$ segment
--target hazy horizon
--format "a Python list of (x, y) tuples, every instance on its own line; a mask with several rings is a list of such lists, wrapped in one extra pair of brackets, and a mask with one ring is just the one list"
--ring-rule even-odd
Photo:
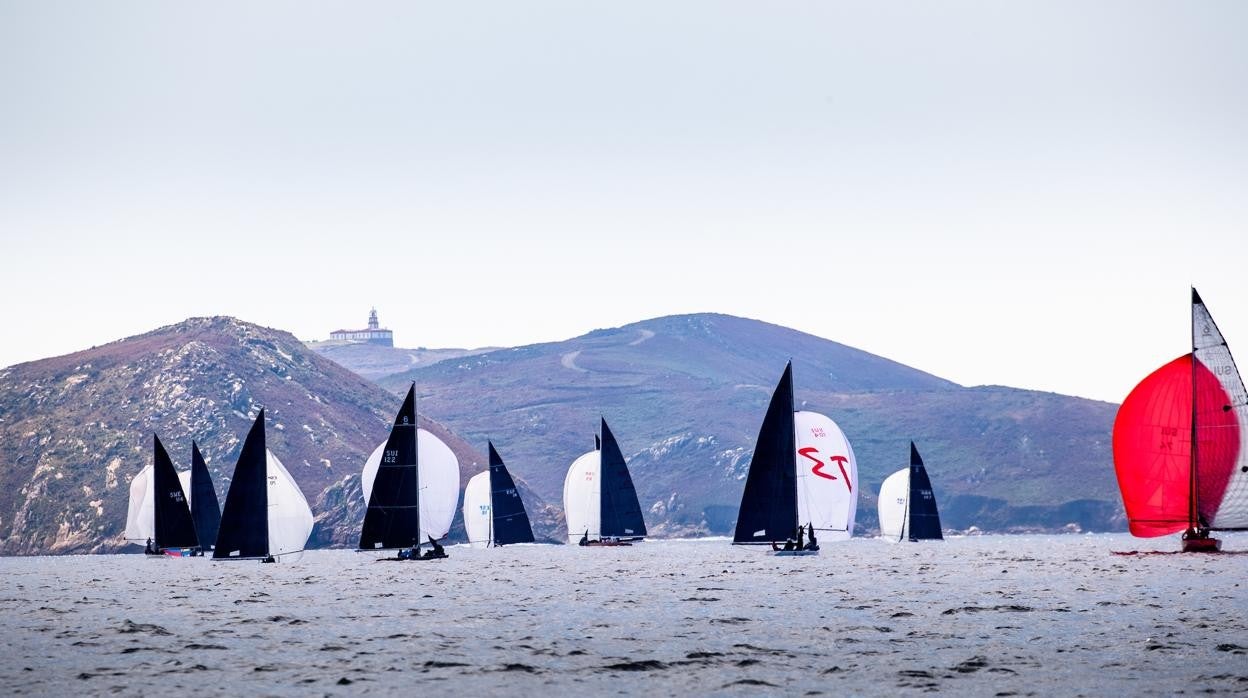
[(1248, 346), (1248, 234), (1248, 47), (1240, 35), (1248, 15), (1244, 3), (1078, 2), (757, 5), (743, 1), (598, 5), (554, 1), (456, 6), (383, 2), (360, 6), (321, 2), (196, 6), (16, 0), (0, 7), (0, 245), (7, 342), (0, 346), (0, 366), (68, 353), (202, 315), (230, 315), (318, 340), (334, 329), (361, 326), (372, 305), (403, 347), (511, 346), (570, 338), (591, 330), (688, 312), (721, 312), (783, 325), (880, 355), (964, 385), (999, 384), (1118, 402), (1152, 369), (1189, 350), (1188, 286), (1199, 288), (1233, 349)]

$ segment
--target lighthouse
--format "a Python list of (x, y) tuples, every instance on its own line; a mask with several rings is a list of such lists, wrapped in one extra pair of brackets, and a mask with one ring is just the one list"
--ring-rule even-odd
[(360, 330), (348, 330), (342, 329), (331, 332), (331, 340), (338, 340), (356, 343), (366, 343), (389, 347), (393, 347), (393, 333), (390, 329), (381, 328), (376, 308), (372, 308), (369, 313), (367, 328)]

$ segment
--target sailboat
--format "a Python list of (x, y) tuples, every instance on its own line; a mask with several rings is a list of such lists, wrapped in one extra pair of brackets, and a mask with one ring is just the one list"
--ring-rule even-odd
[(146, 544), (146, 553), (182, 557), (191, 556), (198, 552), (200, 545), (186, 495), (190, 473), (177, 473), (159, 437), (154, 435), (154, 455), (153, 464), (144, 468), (131, 482), (125, 537), (129, 542)]
[[(852, 536), (857, 504), (857, 467), (853, 450), (840, 428), (830, 418), (815, 412), (794, 410), (792, 366), (789, 362), (772, 397), (763, 421), (751, 460), (737, 520), (733, 543), (743, 545), (769, 545), (776, 555), (816, 554), (817, 546), (790, 545), (787, 541), (801, 541), (802, 529), (818, 533), (825, 540), (847, 540)], [(788, 550), (781, 549), (776, 543), (785, 543)]]
[(1155, 537), (1183, 531), (1183, 552), (1220, 551), (1220, 541), (1208, 535), (1214, 531), (1248, 530), (1248, 394), (1226, 341), (1194, 287), (1191, 294), (1192, 351), (1160, 367), (1135, 387), (1120, 406), (1113, 429), (1113, 454), (1117, 477), (1132, 534), (1138, 537)]
[(534, 538), (529, 520), (517, 488), (506, 466), (491, 442), (487, 442), (489, 455), (489, 469), (472, 477), (465, 488), (463, 510), (464, 521), (469, 541), (476, 547), (499, 546), (516, 543), (533, 543)]
[(243, 444), (226, 497), (213, 556), (213, 560), (256, 559), (264, 562), (295, 561), (301, 557), (313, 525), (313, 517), (306, 499), (293, 478), (278, 458), (267, 449), (264, 422), (266, 412), (261, 409)]
[(878, 508), (881, 536), (890, 541), (944, 540), (935, 499), (930, 480), (915, 444), (910, 442), (910, 466), (892, 474), (881, 485), (878, 501)]
[[(361, 476), (362, 494), (367, 505), (359, 546), (361, 550), (402, 549), (414, 554), (424, 541), (434, 542), (444, 537), (450, 529), (459, 499), (459, 462), (451, 449), (431, 432), (417, 427), (413, 383), (392, 426), (390, 436), (374, 450), (365, 463)], [(411, 559), (406, 554), (400, 559)]]
[(190, 504), (192, 516), (202, 552), (214, 549), (221, 518), (221, 511), (216, 492), (209, 472), (196, 443), (192, 441), (192, 468), (190, 472)]
[(601, 422), (601, 440), (596, 439), (596, 448), (576, 459), (570, 467), (565, 478), (563, 498), (570, 543), (592, 546), (626, 545), (645, 538), (647, 531), (634, 486), (622, 453), (614, 436), (604, 418)]

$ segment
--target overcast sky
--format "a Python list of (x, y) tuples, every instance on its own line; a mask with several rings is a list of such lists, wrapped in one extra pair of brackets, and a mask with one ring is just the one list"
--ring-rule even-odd
[(712, 310), (766, 320), (855, 346), (968, 385), (1003, 384), (1119, 401), (1145, 373), (1189, 349), (1188, 286), (1199, 288), (1234, 349), (1248, 350), (1248, 2), (583, 2), (65, 2), (0, 0), (0, 288), (4, 328), (0, 366), (72, 351), (199, 315), (228, 314), (316, 339), (336, 328), (361, 326), (372, 304), (403, 346), (511, 345), (561, 339), (654, 316)]

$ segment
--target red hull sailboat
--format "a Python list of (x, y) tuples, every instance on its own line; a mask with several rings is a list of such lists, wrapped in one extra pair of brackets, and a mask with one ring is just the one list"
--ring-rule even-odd
[(1183, 531), (1183, 551), (1219, 551), (1221, 542), (1209, 535), (1213, 531), (1248, 530), (1248, 395), (1227, 345), (1197, 291), (1192, 289), (1192, 352), (1169, 362), (1145, 378), (1125, 399), (1114, 422), (1113, 442), (1115, 468), (1132, 535), (1151, 538)]

